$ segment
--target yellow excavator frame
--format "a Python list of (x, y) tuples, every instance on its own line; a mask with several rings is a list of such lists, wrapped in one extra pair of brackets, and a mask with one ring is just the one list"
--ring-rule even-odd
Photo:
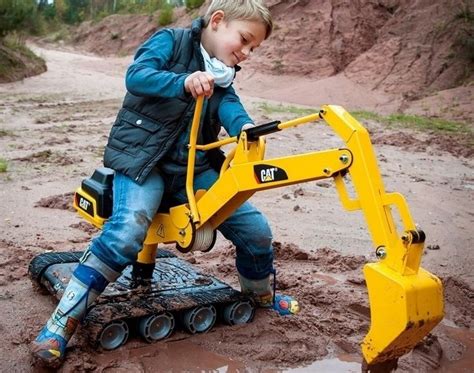
[[(345, 143), (345, 147), (264, 160), (265, 146), (264, 136), (259, 136), (250, 142), (245, 131), (238, 136), (199, 146), (197, 141), (203, 98), (199, 97), (197, 101), (191, 130), (186, 188), (189, 203), (173, 207), (166, 213), (157, 213), (149, 229), (143, 248), (138, 257), (138, 262), (146, 264), (154, 263), (157, 245), (161, 243), (176, 243), (181, 251), (190, 251), (196, 247), (196, 238), (199, 232), (212, 232), (245, 201), (258, 191), (322, 179), (333, 178), (342, 204), (348, 211), (362, 210), (379, 260), (365, 265), (364, 274), (368, 290), (371, 315), (371, 327), (362, 344), (363, 358), (369, 366), (396, 359), (409, 351), (440, 322), (444, 315), (442, 284), (437, 277), (420, 267), (425, 238), (423, 233), (415, 225), (404, 197), (398, 193), (386, 193), (368, 132), (362, 125), (340, 106), (326, 105), (317, 113), (275, 125), (272, 132), (312, 122), (324, 120)], [(197, 150), (209, 150), (236, 142), (235, 148), (228, 154), (216, 183), (207, 191), (193, 191), (195, 154)], [(350, 198), (344, 179), (346, 174), (350, 175), (356, 198)], [(397, 209), (403, 226), (402, 232), (398, 232), (392, 213), (393, 208)], [(77, 209), (90, 221), (100, 228), (104, 221), (99, 217), (93, 219)]]

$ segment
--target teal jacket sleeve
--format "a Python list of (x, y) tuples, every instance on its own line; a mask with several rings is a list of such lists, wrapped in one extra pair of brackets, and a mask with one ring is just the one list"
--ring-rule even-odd
[(231, 137), (239, 134), (243, 125), (249, 123), (255, 124), (254, 122), (249, 116), (243, 106), (238, 96), (232, 86), (227, 88), (227, 91), (219, 105), (218, 112), (218, 116), (221, 123), (227, 132)]
[(170, 30), (164, 29), (158, 32), (151, 37), (138, 49), (133, 62), (129, 67), (127, 71), (125, 81), (127, 90), (132, 94), (136, 96), (149, 97), (164, 97), (168, 98), (177, 97), (186, 97), (186, 93), (184, 87), (184, 81), (189, 74), (185, 73), (181, 74), (177, 74), (167, 70), (166, 68), (173, 55), (174, 40)]

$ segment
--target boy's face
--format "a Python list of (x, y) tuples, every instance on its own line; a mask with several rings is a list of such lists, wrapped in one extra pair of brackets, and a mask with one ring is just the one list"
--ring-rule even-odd
[(225, 63), (228, 67), (233, 67), (237, 64), (247, 59), (252, 51), (258, 47), (265, 40), (266, 32), (266, 28), (263, 22), (244, 20), (236, 20), (226, 21), (221, 17), (212, 17), (210, 26), (212, 27), (212, 50), (208, 51), (215, 57)]

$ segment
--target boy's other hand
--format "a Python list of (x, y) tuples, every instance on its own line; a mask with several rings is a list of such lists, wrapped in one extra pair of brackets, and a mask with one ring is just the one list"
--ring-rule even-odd
[(195, 100), (198, 96), (203, 95), (206, 97), (210, 97), (213, 93), (214, 85), (214, 77), (210, 74), (202, 71), (198, 71), (189, 75), (185, 80), (184, 84), (186, 92), (191, 93)]

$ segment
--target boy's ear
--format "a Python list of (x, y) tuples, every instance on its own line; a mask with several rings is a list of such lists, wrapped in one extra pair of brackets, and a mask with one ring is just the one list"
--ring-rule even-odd
[(224, 20), (224, 11), (220, 10), (216, 10), (211, 16), (210, 21), (210, 25), (212, 29), (212, 30), (216, 30), (218, 25)]

